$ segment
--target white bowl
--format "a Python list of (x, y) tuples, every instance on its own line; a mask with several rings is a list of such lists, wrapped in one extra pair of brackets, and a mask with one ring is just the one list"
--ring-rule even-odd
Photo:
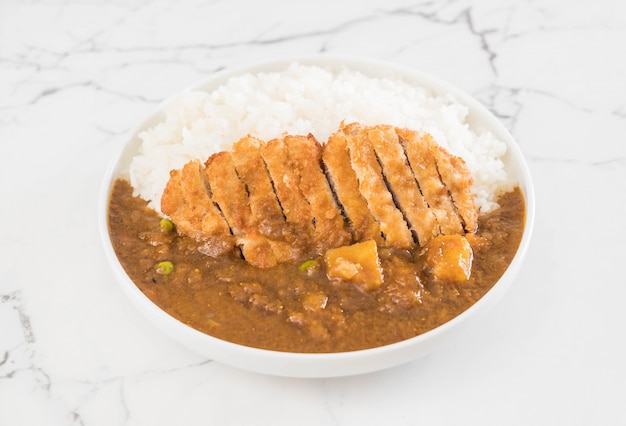
[(506, 169), (518, 182), (526, 200), (526, 219), (524, 232), (518, 251), (505, 273), (489, 292), (467, 310), (448, 322), (424, 334), (396, 343), (371, 349), (338, 353), (291, 353), (258, 349), (232, 343), (207, 335), (184, 324), (163, 311), (141, 292), (128, 276), (119, 262), (113, 248), (108, 230), (108, 205), (112, 186), (116, 178), (127, 175), (131, 158), (137, 153), (141, 142), (137, 136), (139, 132), (154, 125), (162, 119), (163, 104), (135, 130), (115, 158), (105, 177), (100, 196), (99, 225), (105, 252), (122, 289), (139, 311), (157, 327), (179, 343), (211, 359), (232, 366), (256, 372), (289, 377), (332, 377), (353, 375), (385, 369), (410, 361), (426, 354), (452, 339), (467, 326), (471, 326), (471, 319), (493, 306), (510, 286), (521, 266), (529, 244), (534, 222), (535, 198), (531, 177), (525, 160), (516, 142), (499, 121), (481, 104), (465, 93), (447, 83), (413, 69), (368, 59), (323, 56), (292, 58), (223, 71), (212, 75), (192, 89), (210, 90), (219, 86), (231, 77), (242, 73), (281, 70), (294, 60), (303, 64), (334, 68), (344, 66), (371, 76), (401, 78), (416, 85), (428, 88), (436, 94), (453, 94), (456, 100), (469, 108), (469, 125), (483, 126), (508, 145), (508, 152), (504, 160)]

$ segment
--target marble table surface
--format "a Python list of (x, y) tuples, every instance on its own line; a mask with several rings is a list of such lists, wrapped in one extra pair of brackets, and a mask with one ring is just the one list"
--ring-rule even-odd
[[(626, 425), (626, 201), (626, 2), (618, 0), (544, 1), (491, 0), (409, 1), (397, 0), (329, 1), (151, 0), (33, 1), (2, 0), (0, 8), (0, 425), (415, 425), (591, 425)], [(529, 163), (537, 195), (536, 231), (521, 274), (499, 304), (449, 347), (398, 367), (362, 376), (316, 380), (279, 378), (241, 371), (204, 358), (176, 344), (146, 322), (122, 294), (103, 255), (97, 227), (98, 194), (106, 168), (132, 128), (167, 97), (218, 70), (278, 57), (322, 53), (380, 59), (434, 74), (473, 95), (499, 117), (518, 142)]]

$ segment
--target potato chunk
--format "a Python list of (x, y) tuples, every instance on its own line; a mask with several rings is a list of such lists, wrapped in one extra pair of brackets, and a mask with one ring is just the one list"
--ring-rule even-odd
[(376, 243), (373, 239), (347, 246), (343, 246), (327, 250), (324, 256), (324, 260), (326, 265), (327, 275), (330, 279), (337, 279), (358, 284), (364, 291), (370, 291), (378, 289), (382, 285), (383, 281), (382, 269), (380, 265)]
[(425, 255), (425, 269), (437, 280), (448, 282), (466, 282), (470, 277), (473, 258), (473, 251), (466, 237), (461, 235), (441, 235), (431, 240), (426, 246), (423, 252)]
[(302, 299), (302, 304), (305, 310), (310, 311), (317, 312), (321, 311), (325, 309), (328, 301), (328, 295), (322, 292), (311, 292), (304, 295)]

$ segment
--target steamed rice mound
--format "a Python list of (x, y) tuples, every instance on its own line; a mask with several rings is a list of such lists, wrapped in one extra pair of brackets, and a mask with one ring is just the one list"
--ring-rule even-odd
[(211, 92), (195, 91), (186, 92), (167, 106), (163, 121), (140, 133), (141, 145), (139, 154), (133, 158), (130, 168), (130, 181), (137, 195), (148, 201), (150, 207), (160, 212), (160, 200), (171, 170), (180, 168), (192, 159), (204, 160), (216, 152), (228, 149), (240, 138), (251, 135), (267, 141), (288, 134), (306, 135), (311, 133), (322, 143), (340, 127), (341, 122), (359, 122), (364, 125), (386, 124), (428, 132), (443, 147), (453, 154), (463, 158), (474, 179), (473, 191), (479, 211), (486, 212), (493, 209), (498, 195), (511, 189), (514, 184), (507, 175), (502, 158), (506, 152), (506, 145), (492, 134), (471, 129), (467, 123), (468, 107), (458, 103), (452, 96), (435, 96), (426, 89), (410, 85), (402, 81), (370, 77), (348, 69), (334, 73), (319, 67), (293, 63), (283, 71), (243, 75), (231, 78), (224, 84)]

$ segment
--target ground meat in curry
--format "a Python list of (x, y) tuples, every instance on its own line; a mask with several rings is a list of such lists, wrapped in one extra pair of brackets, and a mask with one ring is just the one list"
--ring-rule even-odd
[[(284, 262), (270, 268), (258, 268), (234, 256), (210, 257), (198, 252), (197, 241), (160, 228), (161, 217), (147, 206), (145, 201), (132, 195), (132, 188), (126, 180), (117, 180), (112, 191), (109, 214), (110, 235), (119, 260), (131, 278), (148, 298), (178, 320), (212, 336), (244, 345), (281, 351), (304, 352), (341, 352), (374, 347), (396, 342), (419, 335), (448, 321), (466, 310), (487, 292), (504, 272), (517, 251), (523, 230), (525, 211), (523, 195), (518, 188), (499, 197), (500, 208), (479, 217), (478, 231), (472, 244), (473, 264), (469, 280), (461, 283), (444, 283), (433, 279), (424, 270), (419, 250), (414, 251), (385, 248), (378, 250), (385, 280), (379, 289), (367, 292), (352, 284), (328, 280), (322, 260), (316, 258), (303, 267), (302, 262)], [(158, 272), (158, 264), (164, 261), (172, 262), (174, 270), (166, 275)]]

